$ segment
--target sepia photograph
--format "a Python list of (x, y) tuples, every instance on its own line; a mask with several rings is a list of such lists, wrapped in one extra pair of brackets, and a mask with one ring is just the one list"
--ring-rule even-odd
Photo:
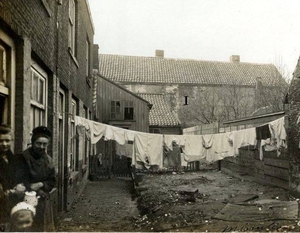
[(300, 197), (300, 2), (296, 0), (51, 0), (0, 0), (0, 232), (300, 232), (299, 202)]

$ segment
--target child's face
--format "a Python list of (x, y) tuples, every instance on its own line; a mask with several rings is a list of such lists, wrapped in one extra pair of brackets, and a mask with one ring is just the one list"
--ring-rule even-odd
[(23, 231), (30, 228), (32, 226), (33, 222), (33, 215), (31, 211), (27, 210), (20, 210), (13, 214), (12, 218), (12, 222), (14, 226), (14, 230), (19, 231)]
[(10, 151), (12, 138), (11, 134), (0, 134), (0, 152), (7, 152), (9, 149)]

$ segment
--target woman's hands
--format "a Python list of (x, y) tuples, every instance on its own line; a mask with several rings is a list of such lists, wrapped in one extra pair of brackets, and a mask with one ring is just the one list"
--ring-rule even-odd
[(26, 190), (26, 188), (23, 183), (17, 185), (13, 188), (12, 192), (18, 195), (20, 194), (24, 194)]
[(30, 186), (31, 190), (36, 191), (37, 191), (45, 185), (41, 182), (36, 182), (38, 183), (32, 183)]

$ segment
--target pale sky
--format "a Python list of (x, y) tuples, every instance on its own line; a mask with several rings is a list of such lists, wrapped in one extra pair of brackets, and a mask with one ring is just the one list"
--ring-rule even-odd
[(164, 50), (165, 58), (190, 59), (220, 61), (229, 61), (230, 55), (240, 55), (241, 62), (262, 63), (272, 63), (279, 67), (281, 72), (292, 75), (300, 55), (300, 0), (294, 0), (88, 0), (95, 29), (94, 43), (99, 45), (101, 54), (110, 54), (154, 57), (156, 49)]

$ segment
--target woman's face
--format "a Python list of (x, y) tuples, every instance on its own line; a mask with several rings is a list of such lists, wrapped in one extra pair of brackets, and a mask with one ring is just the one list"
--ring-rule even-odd
[(44, 154), (46, 151), (49, 141), (49, 139), (45, 137), (40, 137), (36, 139), (33, 144), (32, 147), (35, 152), (36, 153), (40, 155)]
[(8, 152), (6, 151), (10, 150), (12, 138), (11, 134), (0, 134), (0, 152)]

